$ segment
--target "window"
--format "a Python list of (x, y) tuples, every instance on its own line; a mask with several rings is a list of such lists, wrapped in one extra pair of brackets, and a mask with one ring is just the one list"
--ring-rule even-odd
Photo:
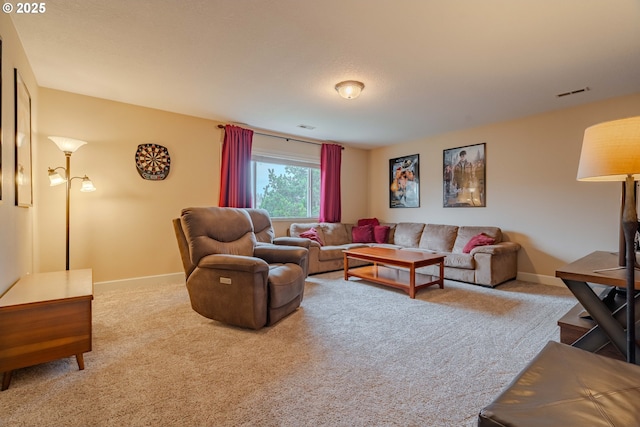
[(318, 218), (320, 201), (320, 169), (318, 165), (287, 159), (258, 156), (253, 156), (251, 167), (252, 173), (252, 187), (254, 204), (256, 208), (266, 209), (272, 218)]

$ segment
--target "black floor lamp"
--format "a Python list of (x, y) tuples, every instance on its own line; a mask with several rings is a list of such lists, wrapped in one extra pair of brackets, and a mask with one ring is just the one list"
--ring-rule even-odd
[[(70, 192), (71, 184), (73, 179), (82, 179), (80, 191), (85, 192), (91, 192), (96, 190), (91, 180), (85, 175), (83, 176), (71, 177), (70, 166), (71, 155), (79, 148), (88, 142), (70, 138), (54, 136), (48, 138), (53, 141), (60, 150), (64, 152), (66, 160), (66, 167), (49, 168), (48, 171), (51, 187), (65, 183), (66, 185), (66, 270), (69, 270), (70, 264)], [(61, 170), (65, 173), (61, 176), (56, 170)]]
[(638, 221), (635, 196), (635, 181), (640, 179), (640, 116), (602, 123), (590, 127), (585, 130), (580, 159), (577, 179), (581, 181), (625, 181), (625, 195), (622, 216), (622, 223), (625, 241), (626, 263), (626, 285), (627, 361), (635, 364), (635, 273), (636, 257), (634, 245), (635, 237), (638, 227)]

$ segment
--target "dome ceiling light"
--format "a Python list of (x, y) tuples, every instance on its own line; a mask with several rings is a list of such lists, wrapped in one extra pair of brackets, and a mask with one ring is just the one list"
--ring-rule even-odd
[(351, 80), (345, 81), (338, 83), (335, 87), (336, 91), (340, 94), (340, 96), (346, 99), (354, 99), (358, 97), (364, 88), (364, 84), (362, 82)]

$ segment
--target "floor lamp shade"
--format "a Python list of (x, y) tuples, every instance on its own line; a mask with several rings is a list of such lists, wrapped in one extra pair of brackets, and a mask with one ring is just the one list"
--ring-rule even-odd
[(60, 150), (66, 153), (68, 152), (71, 153), (75, 152), (76, 150), (87, 143), (87, 142), (71, 138), (66, 137), (52, 136), (47, 137), (53, 141)]
[(626, 259), (625, 267), (626, 297), (627, 360), (631, 363), (636, 363), (635, 316), (635, 271), (636, 257), (634, 245), (635, 238), (638, 228), (638, 220), (634, 193), (636, 180), (640, 179), (640, 116), (602, 123), (590, 127), (585, 130), (578, 171), (577, 179), (583, 181), (625, 181), (625, 195), (622, 213), (622, 227), (625, 241), (624, 252)]

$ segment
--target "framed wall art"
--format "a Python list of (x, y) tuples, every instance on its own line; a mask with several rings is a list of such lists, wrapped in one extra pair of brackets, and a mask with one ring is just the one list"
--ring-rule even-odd
[(420, 207), (419, 177), (419, 155), (415, 154), (389, 160), (389, 204), (390, 208), (405, 208)]
[(443, 207), (486, 207), (486, 143), (478, 144), (443, 150)]
[(31, 101), (29, 92), (17, 69), (14, 69), (15, 107), (15, 141), (16, 145), (15, 152), (15, 162), (16, 206), (29, 207), (33, 205), (32, 173), (31, 130)]
[(3, 190), (2, 167), (2, 148), (3, 144), (2, 119), (2, 98), (3, 100), (2, 93), (2, 40), (0, 37), (0, 201), (2, 200)]

